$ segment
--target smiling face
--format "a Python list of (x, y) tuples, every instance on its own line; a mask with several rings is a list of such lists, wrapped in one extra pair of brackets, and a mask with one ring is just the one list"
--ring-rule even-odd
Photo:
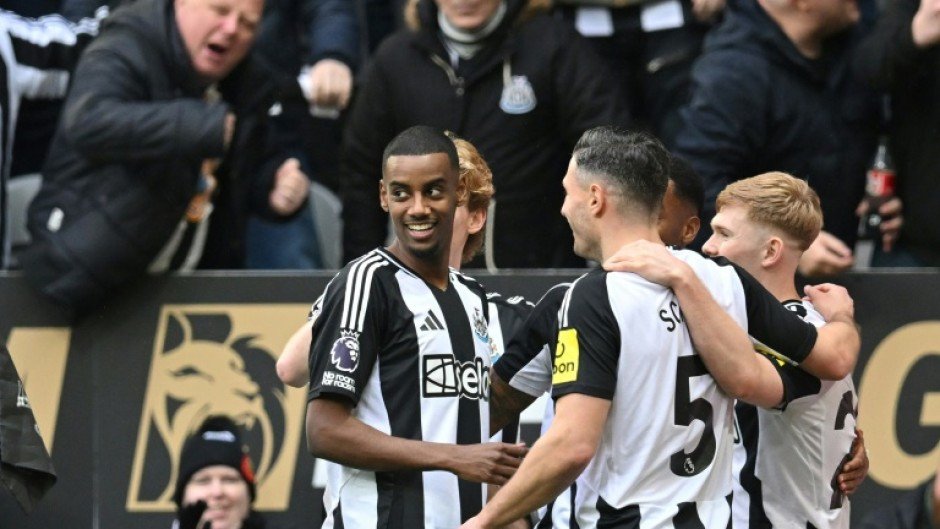
[(600, 242), (593, 224), (591, 220), (588, 206), (591, 199), (589, 187), (578, 179), (576, 159), (572, 157), (568, 170), (562, 181), (565, 192), (565, 197), (562, 207), (561, 212), (568, 222), (573, 234), (574, 242), (573, 250), (575, 254), (587, 259), (600, 260)]
[(175, 0), (176, 22), (193, 67), (199, 76), (213, 82), (224, 78), (247, 54), (253, 41), (263, 11), (263, 0)]
[(407, 264), (417, 269), (427, 263), (436, 263), (442, 259), (446, 263), (450, 247), (457, 200), (458, 174), (446, 153), (434, 153), (423, 155), (406, 155), (390, 156), (386, 163), (380, 190), (380, 198), (383, 209), (389, 212), (397, 240), (390, 249)]
[(192, 475), (184, 490), (183, 505), (189, 505), (203, 499), (207, 504), (207, 508), (200, 521), (205, 522), (210, 522), (212, 529), (239, 529), (248, 515), (250, 506), (250, 498), (248, 485), (237, 470), (225, 465), (214, 465), (203, 468)]
[(706, 255), (725, 257), (754, 275), (758, 274), (762, 269), (761, 264), (768, 237), (765, 229), (756, 223), (748, 219), (748, 209), (740, 205), (726, 205), (716, 214), (711, 223), (713, 233), (703, 246), (702, 250)]

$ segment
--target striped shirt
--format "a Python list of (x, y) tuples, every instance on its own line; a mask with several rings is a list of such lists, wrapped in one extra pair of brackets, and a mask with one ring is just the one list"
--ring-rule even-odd
[[(353, 404), (352, 415), (369, 426), (396, 437), (442, 443), (475, 444), (489, 439), (489, 370), (494, 352), (485, 293), (475, 281), (452, 271), (446, 291), (435, 288), (384, 249), (377, 249), (346, 266), (328, 285), (314, 326), (310, 362), (310, 400), (327, 395), (346, 399)], [(323, 528), (370, 529), (402, 529), (456, 527), (481, 510), (485, 499), (485, 485), (463, 481), (446, 471), (409, 471), (377, 472), (330, 464), (324, 498), (327, 515)]]
[[(733, 529), (752, 529), (772, 527), (782, 529), (848, 529), (850, 521), (850, 502), (839, 490), (837, 479), (840, 470), (848, 458), (854, 440), (858, 398), (850, 375), (839, 381), (823, 381), (789, 364), (775, 362), (784, 384), (784, 405), (779, 409), (763, 409), (739, 401), (735, 408), (737, 431), (734, 449), (734, 472)], [(783, 305), (816, 327), (824, 325), (824, 319), (808, 301), (790, 300)]]
[[(597, 452), (579, 480), (575, 502), (575, 519), (582, 529), (599, 527), (648, 529), (723, 528), (729, 524), (731, 516), (733, 402), (720, 389), (696, 353), (674, 292), (630, 274), (593, 271), (579, 278), (567, 292), (559, 316), (559, 328), (552, 368), (553, 397), (557, 399), (574, 392), (612, 401)], [(817, 332), (784, 308), (747, 273), (724, 260), (710, 261), (690, 251), (673, 251), (676, 256), (690, 265), (721, 307), (754, 338), (775, 349), (789, 352), (797, 363), (810, 354)]]

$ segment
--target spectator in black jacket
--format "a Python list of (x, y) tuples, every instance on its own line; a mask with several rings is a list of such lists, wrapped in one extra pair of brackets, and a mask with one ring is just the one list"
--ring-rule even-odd
[(344, 225), (344, 257), (351, 260), (385, 241), (388, 219), (376, 203), (383, 148), (396, 134), (413, 125), (430, 125), (450, 130), (476, 145), (493, 170), (496, 196), (489, 220), (494, 237), (487, 237), (486, 264), (522, 268), (578, 266), (584, 263), (573, 255), (571, 233), (559, 212), (563, 196), (561, 184), (570, 150), (583, 131), (602, 124), (626, 125), (628, 117), (615, 82), (586, 44), (569, 26), (548, 16), (539, 0), (486, 0), (460, 5), (454, 0), (418, 0), (410, 6), (412, 29), (398, 32), (384, 42), (363, 75), (361, 90), (354, 103), (345, 136)]
[(267, 143), (266, 119), (278, 95), (267, 71), (247, 57), (262, 10), (263, 0), (140, 0), (115, 11), (80, 60), (44, 172), (42, 188), (30, 207), (29, 226), (34, 241), (21, 257), (26, 276), (43, 293), (72, 308), (86, 308), (129, 281), (146, 273), (189, 268), (239, 268), (244, 260), (244, 230), (248, 209), (264, 211), (272, 217), (292, 215), (304, 203), (309, 183), (296, 162)]
[(853, 30), (860, 16), (855, 0), (730, 0), (723, 23), (706, 38), (704, 53), (693, 68), (692, 100), (682, 111), (683, 125), (677, 139), (677, 154), (689, 161), (705, 182), (705, 212), (698, 242), (709, 237), (716, 195), (729, 183), (753, 175), (774, 170), (786, 172), (807, 180), (821, 198), (825, 230), (804, 255), (800, 270), (811, 275), (836, 273), (850, 267), (858, 220), (854, 212), (862, 198), (866, 172), (875, 152), (879, 107), (876, 95), (850, 76), (849, 56), (859, 37)]
[(856, 57), (856, 69), (877, 88), (891, 95), (891, 118), (889, 122), (889, 146), (897, 172), (897, 192), (904, 206), (905, 221), (898, 244), (888, 253), (876, 251), (872, 264), (887, 266), (940, 266), (940, 225), (936, 221), (940, 205), (940, 152), (935, 144), (940, 131), (940, 3), (936, 0), (892, 0), (882, 15), (873, 32), (863, 42)]

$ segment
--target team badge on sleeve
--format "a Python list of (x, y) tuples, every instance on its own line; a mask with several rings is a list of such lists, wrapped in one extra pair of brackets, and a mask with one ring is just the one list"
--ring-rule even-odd
[(487, 323), (479, 308), (474, 307), (473, 322), (474, 333), (478, 339), (485, 343), (489, 343), (488, 328)]
[(559, 384), (577, 381), (579, 362), (579, 347), (577, 330), (573, 328), (567, 328), (559, 331), (556, 347), (553, 359), (552, 374), (552, 384)]
[(342, 331), (342, 336), (334, 342), (331, 352), (331, 360), (338, 370), (348, 372), (354, 372), (359, 365), (360, 349), (358, 338), (359, 333), (352, 331)]

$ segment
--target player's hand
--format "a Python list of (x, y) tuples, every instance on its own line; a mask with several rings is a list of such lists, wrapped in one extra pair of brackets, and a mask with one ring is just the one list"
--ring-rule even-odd
[[(903, 224), (903, 204), (899, 197), (893, 197), (878, 207), (878, 212), (882, 219), (880, 226), (880, 230), (882, 235), (882, 247), (886, 252), (890, 252), (898, 238)], [(869, 210), (869, 205), (868, 201), (863, 199), (858, 206), (856, 210), (856, 215), (861, 217), (867, 214)]]
[(837, 314), (843, 314), (854, 320), (854, 301), (844, 287), (829, 283), (825, 283), (817, 285), (805, 285), (804, 292), (809, 300), (823, 317), (828, 322), (832, 321)]
[(512, 444), (496, 442), (468, 445), (453, 445), (450, 466), (449, 470), (460, 478), (468, 481), (504, 485), (517, 469), (528, 450), (524, 443)]
[(274, 185), (269, 197), (269, 204), (272, 210), (279, 215), (286, 216), (296, 212), (306, 199), (309, 191), (309, 180), (300, 168), (299, 160), (290, 157), (279, 168), (275, 176)]
[(827, 277), (836, 275), (850, 268), (854, 262), (852, 251), (844, 242), (828, 232), (821, 231), (817, 238), (804, 253), (799, 264), (800, 273), (808, 277)]
[(869, 461), (864, 443), (863, 434), (862, 430), (856, 428), (856, 439), (852, 442), (851, 459), (843, 465), (842, 470), (838, 477), (840, 490), (847, 495), (853, 494), (865, 479), (867, 477), (869, 466)]
[(352, 73), (349, 67), (343, 62), (333, 59), (321, 59), (310, 70), (310, 81), (312, 88), (312, 99), (311, 103), (319, 106), (343, 110), (348, 104), (352, 88)]
[(622, 247), (602, 264), (606, 271), (634, 272), (648, 281), (669, 287), (673, 286), (677, 280), (681, 278), (682, 273), (686, 271), (687, 265), (670, 253), (668, 249), (663, 245), (644, 240), (637, 240)]

